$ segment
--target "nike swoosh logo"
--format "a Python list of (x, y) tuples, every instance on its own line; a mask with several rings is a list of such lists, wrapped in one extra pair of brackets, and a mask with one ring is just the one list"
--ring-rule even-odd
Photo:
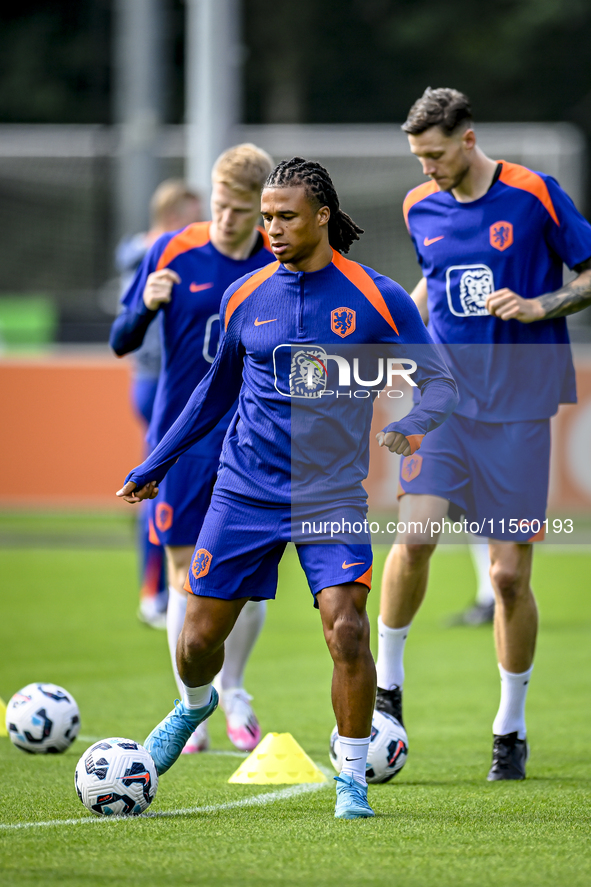
[(364, 565), (364, 562), (359, 562), (348, 564), (347, 564), (345, 560), (342, 565), (342, 569), (347, 569), (354, 566), (360, 565)]
[(443, 235), (433, 238), (429, 238), (425, 237), (424, 240), (424, 246), (428, 246), (442, 239), (444, 239), (445, 235)]
[(361, 759), (361, 757), (355, 758), (350, 758), (346, 757), (345, 760), (348, 762), (359, 760)]
[(194, 292), (199, 292), (213, 287), (214, 283), (207, 283), (201, 284), (191, 283), (189, 288), (191, 292), (196, 293)]
[(259, 321), (258, 317), (254, 320), (254, 325), (257, 326), (272, 322), (276, 322), (278, 318), (272, 319)]

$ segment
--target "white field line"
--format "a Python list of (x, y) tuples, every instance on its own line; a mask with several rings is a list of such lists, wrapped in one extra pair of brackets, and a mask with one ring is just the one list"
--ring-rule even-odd
[[(148, 818), (167, 818), (204, 813), (209, 814), (232, 809), (255, 806), (262, 806), (285, 800), (326, 788), (331, 784), (330, 778), (326, 783), (315, 783), (294, 785), (277, 791), (269, 792), (238, 800), (215, 805), (198, 806), (167, 811), (147, 812), (136, 817), (112, 816), (98, 816), (46, 821), (8, 824), (0, 824), (0, 831), (11, 831), (25, 829), (43, 828), (75, 825), (96, 824), (125, 821), (131, 822)], [(329, 777), (329, 771), (322, 766), (317, 765), (322, 772)]]

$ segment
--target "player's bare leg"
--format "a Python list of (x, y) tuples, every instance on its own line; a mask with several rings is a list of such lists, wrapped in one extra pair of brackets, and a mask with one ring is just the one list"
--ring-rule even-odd
[(186, 614), (177, 649), (177, 666), (183, 686), (183, 700), (175, 702), (175, 707), (152, 731), (144, 742), (154, 761), (159, 775), (167, 771), (175, 762), (181, 753), (187, 741), (196, 728), (213, 713), (218, 703), (218, 695), (212, 684), (213, 679), (222, 667), (224, 655), (224, 643), (231, 631), (246, 600), (230, 601), (193, 595), (188, 595)]
[[(251, 698), (243, 686), (244, 670), (264, 623), (266, 612), (266, 602), (248, 601), (242, 610), (236, 624), (226, 641), (224, 665), (215, 684), (220, 696), (220, 704), (226, 715), (228, 737), (239, 750), (251, 750), (260, 742), (261, 730), (251, 704)], [(167, 615), (167, 631), (173, 671), (182, 697), (183, 685), (178, 672), (176, 657), (178, 640), (183, 626), (187, 605), (187, 593), (184, 588), (186, 577), (191, 565), (194, 550), (192, 546), (170, 546), (166, 548), (169, 578), (171, 577), (169, 594), (170, 602)], [(210, 747), (206, 720), (199, 725), (187, 743), (184, 753), (201, 752)]]
[(210, 685), (221, 670), (224, 658), (224, 644), (247, 600), (228, 601), (216, 598), (204, 597), (191, 594), (187, 596), (187, 609), (184, 623), (177, 646), (177, 665), (181, 679), (185, 687), (195, 688)]
[(336, 717), (343, 762), (341, 773), (337, 778), (337, 804), (335, 814), (336, 818), (354, 818), (374, 815), (367, 801), (366, 765), (370, 739), (376, 687), (375, 668), (369, 645), (370, 628), (366, 610), (368, 588), (360, 583), (348, 583), (323, 589), (317, 596), (324, 634), (333, 662), (332, 701)]
[(532, 544), (516, 544), (508, 542), (490, 542), (489, 547), (491, 562), (491, 579), (496, 598), (496, 610), (494, 624), (495, 639), (498, 661), (507, 672), (518, 673), (527, 671), (533, 663), (538, 625), (538, 613), (535, 599), (530, 584), (533, 550)]
[[(428, 578), (430, 557), (435, 549), (439, 534), (431, 535), (431, 522), (441, 522), (446, 515), (449, 505), (448, 501), (437, 496), (407, 494), (401, 497), (398, 521), (406, 524), (406, 532), (399, 534), (389, 553), (383, 572), (380, 608), (381, 621), (388, 627), (397, 628), (408, 626), (420, 608), (426, 592)], [(415, 525), (411, 532), (408, 524)], [(417, 525), (424, 529), (422, 533)]]
[(377, 672), (378, 688), (376, 708), (393, 716), (402, 724), (402, 692), (404, 680), (403, 660), (405, 644), (412, 621), (423, 601), (427, 588), (430, 558), (435, 549), (439, 534), (433, 531), (432, 522), (441, 524), (447, 513), (449, 502), (438, 496), (407, 494), (401, 497), (398, 523), (403, 522), (406, 528), (404, 533), (399, 533), (386, 561), (382, 582), (380, 612), (378, 623), (378, 647)]
[(496, 650), (501, 678), (501, 698), (499, 710), (493, 724), (494, 743), (493, 750), (493, 763), (488, 776), (489, 781), (524, 778), (527, 755), (525, 716), (525, 703), (532, 671), (538, 624), (537, 606), (530, 586), (533, 546), (529, 544), (519, 544), (491, 541), (489, 545), (491, 564), (491, 579), (496, 599), (494, 626)]
[(366, 611), (367, 587), (359, 583), (348, 583), (323, 589), (317, 596), (325, 639), (333, 661), (332, 700), (340, 735), (362, 738), (370, 736), (376, 684), (375, 668), (369, 645), (370, 628)]

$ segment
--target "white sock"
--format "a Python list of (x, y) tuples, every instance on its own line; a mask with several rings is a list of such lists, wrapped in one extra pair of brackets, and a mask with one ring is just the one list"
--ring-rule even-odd
[(470, 544), (469, 548), (474, 568), (477, 576), (478, 584), (476, 598), (477, 605), (485, 606), (490, 606), (495, 600), (493, 587), (490, 578), (490, 556), (488, 544), (480, 542), (472, 544)]
[(167, 612), (167, 634), (173, 672), (181, 698), (183, 694), (184, 686), (179, 675), (176, 660), (176, 652), (178, 640), (183, 626), (187, 604), (187, 595), (179, 592), (171, 585), (169, 585), (169, 596)]
[(187, 595), (179, 592), (171, 585), (169, 585), (169, 601), (167, 611), (167, 633), (173, 671), (180, 695), (185, 705), (189, 709), (202, 708), (211, 701), (211, 684), (193, 688), (185, 686), (180, 677), (176, 661), (176, 652), (178, 640), (184, 623), (187, 604)]
[(358, 782), (364, 785), (367, 785), (365, 773), (370, 741), (371, 737), (363, 738), (350, 738), (339, 736), (339, 740), (342, 758), (342, 765), (341, 774), (346, 774), (351, 776)]
[(525, 739), (526, 735), (525, 712), (526, 697), (533, 668), (533, 664), (526, 672), (517, 674), (508, 672), (499, 664), (499, 669), (501, 677), (501, 698), (498, 712), (493, 723), (493, 735), (506, 735), (514, 732), (518, 733), (518, 739)]
[(377, 676), (377, 684), (380, 689), (390, 690), (398, 687), (402, 689), (404, 681), (404, 671), (403, 660), (405, 644), (411, 624), (405, 627), (396, 629), (386, 626), (378, 616), (378, 655), (376, 664)]
[(220, 677), (221, 689), (225, 690), (243, 687), (245, 667), (265, 621), (266, 613), (266, 601), (248, 601), (242, 610), (232, 630), (225, 643), (225, 657)]
[(204, 707), (211, 701), (212, 689), (212, 684), (210, 683), (205, 685), (196, 687), (189, 687), (183, 684), (183, 701), (186, 708), (191, 709), (196, 709)]

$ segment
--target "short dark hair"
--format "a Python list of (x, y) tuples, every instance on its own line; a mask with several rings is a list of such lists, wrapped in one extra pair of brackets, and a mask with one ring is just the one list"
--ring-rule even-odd
[(291, 187), (304, 186), (308, 196), (320, 206), (327, 206), (330, 210), (330, 217), (328, 227), (329, 243), (335, 250), (346, 253), (354, 241), (358, 240), (364, 232), (341, 208), (337, 193), (329, 173), (321, 164), (297, 156), (289, 160), (280, 162), (268, 177), (264, 187)]
[(466, 95), (454, 89), (448, 88), (435, 88), (427, 87), (422, 96), (415, 102), (411, 108), (406, 121), (402, 126), (402, 130), (408, 134), (417, 135), (434, 126), (439, 126), (447, 135), (451, 135), (461, 123), (472, 124), (472, 111), (469, 99)]

